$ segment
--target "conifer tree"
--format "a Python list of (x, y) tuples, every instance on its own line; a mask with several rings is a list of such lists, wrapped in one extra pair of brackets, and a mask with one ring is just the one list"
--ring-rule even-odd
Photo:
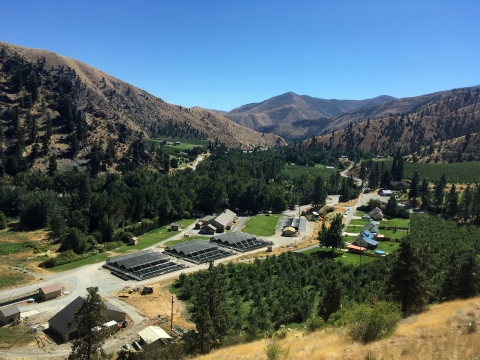
[(332, 278), (328, 282), (327, 286), (325, 287), (325, 291), (319, 304), (319, 314), (326, 322), (330, 316), (330, 315), (340, 310), (342, 304), (342, 300), (344, 289), (336, 274), (333, 274)]
[(455, 184), (452, 184), (451, 189), (448, 195), (447, 200), (447, 209), (448, 215), (452, 216), (452, 217), (456, 215), (457, 214), (458, 206), (458, 195), (456, 191), (456, 187)]
[(334, 253), (335, 249), (344, 248), (345, 244), (342, 235), (342, 221), (343, 215), (338, 213), (332, 220), (329, 228), (326, 228), (325, 222), (322, 223), (322, 228), (318, 235), (318, 239), (321, 244), (326, 247), (332, 247), (332, 253)]
[(417, 171), (416, 170), (411, 180), (410, 189), (408, 195), (408, 199), (412, 199), (412, 203), (415, 208), (417, 203), (417, 198), (419, 194), (419, 185), (420, 187), (419, 181), (420, 183), (419, 175)]
[(53, 176), (58, 169), (57, 161), (57, 157), (56, 154), (52, 154), (49, 160), (48, 170), (48, 174), (49, 176)]
[(72, 324), (76, 323), (78, 334), (80, 336), (72, 341), (72, 351), (69, 356), (69, 360), (80, 359), (84, 359), (89, 360), (105, 354), (102, 347), (108, 335), (107, 330), (101, 326), (106, 322), (105, 312), (106, 308), (98, 292), (98, 287), (91, 287), (87, 289), (87, 296), (85, 300), (79, 307), (74, 315)]
[(394, 300), (400, 302), (404, 316), (412, 312), (418, 312), (422, 310), (426, 302), (427, 288), (426, 284), (425, 273), (422, 269), (425, 259), (421, 259), (414, 246), (411, 239), (407, 237), (402, 240), (399, 249), (396, 253), (392, 268), (390, 271), (387, 282), (387, 290)]
[(422, 203), (421, 206), (422, 209), (427, 209), (430, 203), (430, 193), (428, 185), (428, 182), (426, 178), (425, 177), (422, 181), (422, 183), (419, 189), (419, 194), (421, 198)]

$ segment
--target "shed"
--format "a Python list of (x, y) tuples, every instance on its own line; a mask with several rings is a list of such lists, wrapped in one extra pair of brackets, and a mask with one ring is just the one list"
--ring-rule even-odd
[(129, 245), (136, 245), (138, 242), (138, 238), (136, 237), (132, 237), (129, 241)]
[(356, 245), (351, 244), (347, 246), (347, 248), (348, 252), (353, 253), (361, 254), (365, 252), (366, 250), (366, 248), (360, 246), (356, 246)]
[(150, 344), (160, 339), (171, 339), (171, 338), (161, 327), (155, 326), (150, 326), (140, 331), (138, 334), (142, 339), (145, 343)]
[(181, 224), (179, 223), (171, 223), (170, 227), (172, 231), (179, 231)]
[(0, 309), (0, 323), (5, 324), (12, 323), (20, 320), (20, 310), (17, 306), (13, 305), (14, 306), (11, 306)]
[(283, 230), (282, 236), (285, 236), (290, 237), (295, 235), (296, 231), (296, 229), (294, 227), (290, 226), (289, 227), (285, 227)]
[(40, 298), (44, 300), (45, 301), (53, 299), (57, 297), (61, 296), (62, 287), (61, 285), (57, 283), (58, 284), (54, 284), (39, 288), (39, 292)]

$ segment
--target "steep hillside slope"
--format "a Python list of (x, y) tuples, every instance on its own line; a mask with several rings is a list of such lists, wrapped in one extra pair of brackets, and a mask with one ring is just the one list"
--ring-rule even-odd
[(273, 97), (262, 102), (244, 105), (225, 113), (221, 111), (221, 114), (237, 123), (255, 130), (267, 133), (273, 133), (281, 136), (287, 139), (303, 139), (312, 135), (320, 133), (323, 129), (329, 125), (330, 119), (340, 114), (363, 107), (379, 104), (396, 98), (388, 96), (380, 96), (372, 99), (362, 100), (338, 100), (334, 99), (328, 100), (312, 97), (305, 95), (298, 95), (292, 92)]
[(4, 155), (13, 155), (16, 151), (18, 160), (20, 153), (25, 157), (30, 155), (35, 144), (39, 147), (46, 135), (48, 124), (51, 120), (52, 129), (48, 144), (44, 145), (44, 151), (36, 151), (29, 165), (35, 167), (37, 161), (45, 163), (43, 157), (50, 153), (55, 153), (58, 158), (71, 158), (79, 165), (85, 162), (85, 157), (90, 151), (95, 142), (106, 144), (110, 138), (114, 140), (115, 152), (119, 157), (124, 156), (132, 142), (145, 136), (166, 136), (218, 140), (232, 147), (272, 146), (286, 144), (279, 136), (267, 134), (264, 135), (236, 124), (222, 116), (199, 108), (191, 109), (169, 104), (158, 98), (134, 86), (130, 85), (84, 63), (47, 51), (27, 48), (0, 42), (0, 117), (6, 140), (2, 146)]
[[(333, 328), (310, 333), (295, 330), (288, 334), (286, 338), (277, 342), (280, 348), (288, 351), (288, 359), (294, 360), (313, 359), (338, 360), (353, 359), (402, 359), (406, 360), (477, 359), (480, 353), (480, 344), (478, 340), (478, 334), (474, 331), (480, 324), (480, 297), (465, 300), (459, 300), (430, 306), (427, 312), (402, 320), (395, 334), (388, 338), (365, 345), (353, 342), (347, 335), (345, 328)], [(230, 359), (242, 360), (253, 359), (267, 359), (266, 348), (271, 342), (268, 338), (250, 343), (248, 343), (216, 350), (206, 355), (195, 357), (199, 360)]]
[[(354, 127), (352, 122), (347, 128), (315, 138), (317, 144), (326, 148), (335, 148), (346, 151), (352, 150), (357, 148), (374, 153), (393, 153), (396, 149), (400, 149), (406, 154), (420, 150), (422, 146), (428, 146), (436, 142), (450, 140), (480, 131), (480, 87), (474, 87), (451, 90), (402, 101), (395, 100), (369, 108), (357, 111), (355, 116), (350, 113), (343, 115), (358, 122)], [(459, 146), (463, 148), (466, 138), (458, 141)], [(479, 149), (471, 147), (473, 154), (478, 154)], [(370, 115), (380, 116), (380, 119), (373, 120)], [(394, 112), (400, 110), (405, 111), (404, 113)], [(307, 145), (313, 140), (309, 139)]]
[(436, 142), (432, 145), (423, 147), (422, 149), (406, 157), (406, 159), (411, 162), (428, 163), (450, 163), (468, 161), (476, 161), (480, 160), (480, 133), (475, 133), (468, 135), (459, 137), (451, 140)]

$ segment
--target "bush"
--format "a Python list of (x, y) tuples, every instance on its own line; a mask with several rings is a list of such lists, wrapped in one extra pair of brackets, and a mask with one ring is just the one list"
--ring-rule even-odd
[(125, 243), (129, 243), (132, 238), (134, 237), (132, 233), (130, 232), (126, 232), (120, 237), (121, 241)]
[(119, 247), (123, 245), (124, 244), (120, 241), (113, 241), (115, 242), (110, 242), (104, 243), (101, 245), (99, 250), (102, 251), (108, 251)]
[(7, 221), (6, 217), (3, 212), (0, 211), (0, 230), (6, 229), (7, 225)]
[(349, 334), (353, 340), (367, 343), (375, 341), (389, 336), (395, 332), (398, 323), (401, 318), (401, 312), (399, 304), (384, 301), (380, 301), (376, 305), (372, 306), (369, 304), (356, 304), (346, 314), (349, 325)]
[(269, 343), (265, 349), (266, 354), (268, 359), (271, 360), (275, 360), (279, 359), (282, 357), (288, 358), (289, 349), (283, 349), (279, 343), (275, 338), (274, 340), (273, 340)]
[(306, 330), (309, 332), (313, 332), (321, 328), (325, 325), (323, 318), (319, 317), (314, 315), (306, 321)]

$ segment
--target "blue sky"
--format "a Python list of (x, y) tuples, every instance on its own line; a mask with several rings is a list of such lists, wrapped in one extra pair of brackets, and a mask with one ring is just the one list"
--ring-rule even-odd
[(478, 23), (480, 0), (430, 1), (389, 0), (321, 1), (244, 0), (230, 1), (191, 0), (147, 1), (98, 0), (66, 1), (1, 1), (0, 40), (18, 45), (49, 50), (85, 62), (174, 104), (228, 110), (247, 103), (258, 102), (289, 91), (322, 98), (363, 99), (385, 94), (398, 97), (415, 96), (437, 91), (480, 84), (480, 27)]

